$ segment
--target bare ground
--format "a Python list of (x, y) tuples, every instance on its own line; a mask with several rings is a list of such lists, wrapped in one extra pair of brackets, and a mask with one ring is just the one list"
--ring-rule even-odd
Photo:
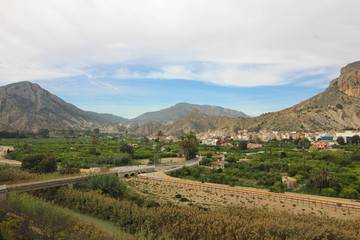
[[(248, 208), (262, 208), (277, 211), (285, 211), (300, 214), (308, 214), (318, 216), (327, 216), (342, 219), (354, 219), (360, 217), (360, 210), (350, 210), (337, 207), (329, 207), (300, 202), (301, 201), (288, 201), (268, 198), (254, 197), (245, 193), (231, 193), (227, 191), (213, 189), (209, 190), (187, 185), (183, 185), (176, 183), (172, 183), (150, 179), (136, 178), (132, 178), (127, 180), (131, 188), (138, 193), (148, 195), (159, 201), (166, 202), (170, 201), (171, 202), (178, 205), (197, 205), (197, 206), (209, 208), (217, 206), (236, 205), (244, 206)], [(177, 195), (180, 194), (181, 198), (174, 197)], [(183, 198), (184, 203), (179, 199)], [(190, 201), (186, 201), (187, 198)]]

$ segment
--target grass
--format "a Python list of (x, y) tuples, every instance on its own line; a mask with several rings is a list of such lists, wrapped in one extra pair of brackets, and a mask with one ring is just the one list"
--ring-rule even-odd
[(69, 211), (70, 213), (78, 217), (83, 221), (85, 222), (92, 223), (102, 229), (106, 231), (110, 234), (114, 236), (125, 235), (123, 234), (127, 235), (127, 233), (125, 233), (119, 230), (119, 228), (113, 223), (112, 222), (103, 220), (83, 214), (70, 210)]

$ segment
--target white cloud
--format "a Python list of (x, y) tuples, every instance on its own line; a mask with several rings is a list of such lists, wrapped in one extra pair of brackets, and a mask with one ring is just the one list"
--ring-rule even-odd
[[(138, 0), (126, 1), (108, 0), (110, 1), (68, 0), (47, 1), (35, 0), (3, 0), (0, 4), (0, 82), (12, 82), (23, 80), (41, 79), (86, 74), (83, 69), (98, 64), (153, 64), (155, 61), (161, 70), (145, 75), (162, 78), (184, 78), (224, 85), (239, 86), (277, 85), (290, 82), (286, 77), (297, 71), (305, 71), (328, 66), (340, 67), (350, 62), (359, 60), (360, 18), (358, 11), (360, 4), (358, 0), (339, 1), (341, 0), (296, 1), (276, 0), (272, 1), (260, 0), (217, 0), (211, 1), (199, 0), (177, 1), (160, 0), (146, 1)], [(208, 62), (209, 68), (204, 67), (199, 71), (191, 62)], [(245, 64), (263, 65), (258, 69), (245, 69), (240, 67)], [(123, 72), (123, 77), (127, 74), (135, 78), (134, 72)]]

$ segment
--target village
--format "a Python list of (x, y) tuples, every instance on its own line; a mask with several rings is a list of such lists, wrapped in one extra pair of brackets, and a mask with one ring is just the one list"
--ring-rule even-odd
[[(319, 151), (332, 150), (332, 145), (338, 145), (337, 139), (341, 137), (344, 141), (344, 144), (347, 144), (353, 136), (360, 135), (360, 130), (329, 131), (327, 132), (308, 132), (286, 131), (277, 131), (261, 130), (258, 132), (254, 132), (246, 130), (240, 130), (236, 132), (225, 130), (217, 130), (213, 131), (209, 130), (206, 132), (195, 134), (201, 145), (210, 145), (214, 146), (218, 145), (223, 146), (231, 146), (233, 141), (248, 141), (247, 148), (255, 148), (262, 147), (262, 143), (275, 139), (279, 141), (297, 140), (304, 138), (308, 139), (312, 145), (316, 146)], [(147, 140), (157, 140), (160, 142), (177, 142), (179, 138), (172, 136), (147, 136)]]

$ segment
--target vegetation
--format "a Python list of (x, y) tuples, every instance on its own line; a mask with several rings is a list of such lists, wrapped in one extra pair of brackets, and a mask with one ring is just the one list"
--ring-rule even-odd
[(28, 170), (33, 173), (48, 173), (56, 171), (57, 167), (56, 161), (53, 155), (49, 154), (45, 155), (46, 154), (32, 154), (34, 155), (29, 155), (27, 156), (22, 160), (21, 169)]
[(100, 239), (114, 239), (108, 233), (92, 225), (81, 221), (76, 217), (64, 209), (39, 199), (26, 194), (10, 193), (7, 200), (9, 207), (8, 211), (12, 211), (11, 215), (6, 214), (6, 212), (2, 213), (0, 219), (0, 231), (5, 239), (87, 239), (91, 238)]
[(190, 133), (184, 136), (181, 136), (179, 142), (178, 141), (178, 146), (180, 150), (183, 154), (186, 160), (189, 160), (195, 157), (197, 153), (198, 149), (197, 148), (199, 144), (196, 138), (196, 135), (192, 132), (190, 132)]
[(195, 207), (178, 207), (167, 204), (152, 208), (141, 207), (127, 200), (121, 201), (103, 196), (96, 192), (90, 192), (84, 193), (74, 189), (61, 189), (56, 195), (55, 202), (71, 209), (104, 219), (108, 219), (117, 224), (119, 228), (123, 229), (131, 233), (135, 233), (143, 229), (146, 234), (150, 234), (154, 237), (165, 235), (179, 239), (357, 239), (359, 234), (359, 221), (342, 221), (326, 217), (317, 217), (310, 215), (296, 215), (285, 212), (279, 212), (262, 209), (249, 209), (242, 207), (222, 207), (206, 210)]
[(75, 185), (75, 188), (85, 190), (83, 191), (100, 190), (103, 194), (107, 194), (110, 196), (114, 198), (123, 199), (125, 196), (127, 189), (125, 184), (121, 181), (119, 181), (118, 177), (114, 175), (96, 175), (88, 178), (84, 181)]

